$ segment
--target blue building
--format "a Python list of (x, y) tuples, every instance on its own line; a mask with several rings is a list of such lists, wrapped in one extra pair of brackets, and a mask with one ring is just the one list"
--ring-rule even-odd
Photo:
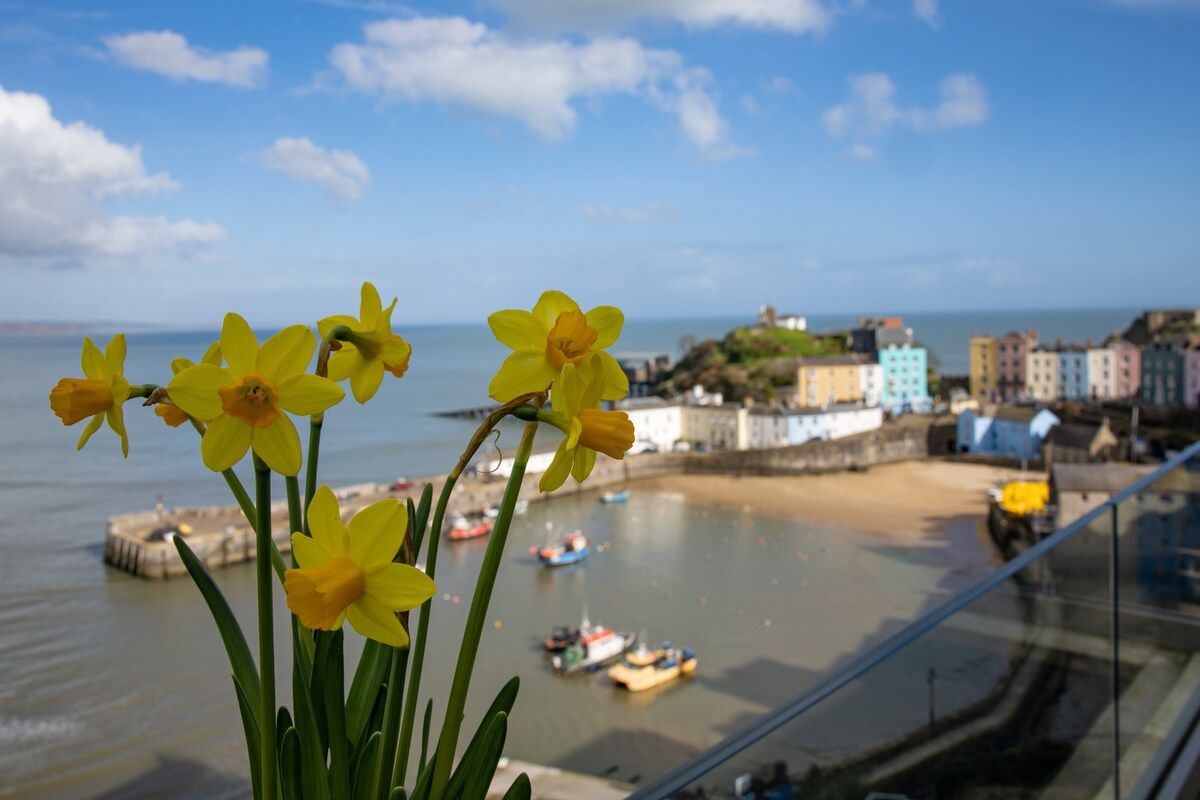
[(877, 351), (878, 362), (882, 370), (883, 389), (881, 395), (881, 406), (895, 414), (928, 405), (927, 360), (926, 348), (907, 345), (899, 346), (892, 344)]
[(1060, 419), (1048, 410), (1013, 406), (989, 405), (977, 410), (966, 410), (959, 414), (957, 422), (957, 438), (959, 452), (998, 456), (1007, 458), (1035, 460), (1039, 458), (1041, 443), (1053, 426), (1060, 424)]
[(1158, 405), (1181, 407), (1185, 405), (1185, 351), (1167, 343), (1156, 343), (1143, 349), (1141, 360), (1141, 379), (1140, 398), (1143, 403)]
[(1089, 397), (1088, 370), (1088, 355), (1086, 350), (1075, 347), (1071, 347), (1057, 351), (1058, 381), (1058, 397), (1063, 400), (1074, 401), (1087, 401)]

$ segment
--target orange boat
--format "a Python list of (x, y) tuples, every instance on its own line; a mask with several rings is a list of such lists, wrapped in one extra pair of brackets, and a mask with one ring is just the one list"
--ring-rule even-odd
[(476, 522), (460, 516), (454, 520), (445, 532), (445, 536), (451, 540), (465, 540), (484, 536), (491, 532), (493, 527), (493, 521), (486, 519), (481, 519)]

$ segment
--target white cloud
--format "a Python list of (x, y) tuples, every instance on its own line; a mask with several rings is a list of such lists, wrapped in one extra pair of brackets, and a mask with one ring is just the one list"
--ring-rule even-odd
[(576, 100), (611, 95), (641, 96), (676, 115), (686, 138), (705, 154), (723, 158), (743, 152), (727, 143), (728, 131), (710, 91), (711, 78), (705, 70), (685, 67), (682, 57), (674, 51), (649, 49), (629, 38), (600, 38), (580, 45), (566, 40), (516, 41), (460, 17), (388, 20), (364, 26), (364, 44), (338, 44), (328, 57), (350, 88), (396, 101), (436, 101), (518, 120), (548, 140), (567, 139), (577, 123)]
[(176, 80), (191, 80), (219, 83), (241, 88), (250, 88), (261, 85), (265, 79), (268, 56), (266, 52), (256, 48), (242, 47), (226, 53), (216, 53), (190, 46), (184, 37), (171, 31), (147, 31), (107, 37), (104, 41), (111, 55), (124, 66), (158, 73)]
[(49, 103), (41, 95), (7, 91), (0, 85), (0, 257), (44, 259), (102, 260), (107, 258), (138, 259), (171, 247), (191, 248), (212, 244), (225, 236), (219, 225), (189, 221), (172, 222), (160, 217), (111, 216), (104, 206), (104, 198), (175, 191), (179, 185), (166, 174), (146, 174), (139, 147), (129, 147), (108, 141), (103, 132), (79, 122), (65, 125), (53, 117)]
[(913, 0), (913, 9), (916, 16), (932, 28), (936, 29), (941, 27), (943, 23), (938, 6), (940, 0)]
[(276, 140), (273, 144), (256, 155), (257, 160), (266, 168), (296, 179), (314, 182), (335, 200), (350, 201), (359, 199), (370, 178), (369, 170), (363, 162), (351, 152), (339, 150), (327, 150), (316, 145), (306, 137), (290, 138), (285, 137)]
[(878, 155), (875, 149), (869, 145), (861, 143), (857, 143), (846, 150), (846, 155), (853, 160), (864, 162), (869, 162), (877, 159)]
[(585, 205), (582, 212), (587, 218), (599, 222), (632, 225), (639, 225), (653, 223), (673, 223), (678, 221), (679, 217), (677, 210), (669, 206), (657, 204), (651, 204), (638, 208), (620, 208), (604, 205)]
[(832, 23), (833, 12), (817, 0), (492, 0), (492, 3), (526, 24), (542, 28), (580, 30), (613, 30), (643, 21), (675, 21), (690, 27), (705, 28), (729, 25), (758, 29), (779, 30), (797, 34), (825, 32)]
[(975, 76), (968, 74), (956, 74), (943, 79), (940, 84), (940, 103), (935, 109), (901, 108), (895, 103), (895, 87), (888, 75), (881, 73), (868, 73), (850, 78), (852, 98), (845, 103), (827, 110), (822, 116), (822, 121), (828, 133), (835, 138), (850, 135), (867, 138), (880, 135), (896, 124), (917, 131), (979, 125), (986, 120), (988, 110), (985, 90), (982, 84)]

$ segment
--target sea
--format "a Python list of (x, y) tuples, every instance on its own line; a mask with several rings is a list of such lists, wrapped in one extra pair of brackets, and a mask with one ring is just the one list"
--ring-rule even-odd
[[(634, 783), (656, 776), (798, 692), (988, 570), (992, 557), (970, 520), (951, 520), (945, 540), (933, 549), (895, 547), (882, 537), (758, 516), (751, 507), (728, 512), (691, 505), (675, 494), (635, 492), (627, 504), (602, 506), (594, 492), (571, 493), (537, 504), (515, 520), (491, 607), (467, 713), (470, 729), (500, 686), (515, 673), (523, 680), (505, 748), (509, 757)], [(127, 404), (128, 459), (107, 427), (76, 453), (80, 427), (64, 428), (48, 408), (47, 393), (60, 377), (79, 376), (80, 335), (10, 336), (0, 354), (0, 768), (0, 798), (239, 798), (248, 796), (248, 767), (226, 658), (205, 606), (189, 579), (149, 582), (103, 565), (105, 520), (130, 511), (232, 502), (223, 481), (200, 463), (198, 437), (189, 428), (168, 429), (147, 409)], [(487, 383), (506, 353), (482, 324), (398, 329), (414, 346), (408, 375), (387, 383), (365, 407), (348, 400), (327, 414), (321, 450), (321, 481), (333, 486), (441, 473), (453, 464), (475, 425), (437, 412), (486, 404)], [(595, 622), (696, 649), (700, 665), (695, 678), (639, 695), (615, 691), (600, 673), (567, 679), (552, 677), (539, 643), (555, 625), (576, 624), (585, 613)], [(905, 314), (918, 340), (936, 354), (942, 373), (966, 373), (969, 335), (1038, 328), (1043, 341), (1101, 339), (1133, 320), (1136, 309)], [(424, 694), (434, 698), (437, 719), (486, 540), (442, 545)], [(129, 334), (125, 375), (134, 383), (167, 383), (171, 358), (200, 357), (215, 331), (154, 331)], [(629, 320), (613, 352), (678, 354), (682, 340), (718, 337), (749, 319)], [(584, 530), (599, 548), (578, 566), (550, 570), (538, 567), (527, 550), (546, 541), (547, 527)], [(254, 629), (254, 568), (240, 564), (215, 574), (248, 633)], [(853, 326), (850, 315), (812, 315), (810, 331)], [(355, 662), (362, 640), (348, 634), (348, 661)], [(280, 703), (291, 697), (286, 678), (279, 688)], [(500, 446), (516, 446), (509, 431)]]

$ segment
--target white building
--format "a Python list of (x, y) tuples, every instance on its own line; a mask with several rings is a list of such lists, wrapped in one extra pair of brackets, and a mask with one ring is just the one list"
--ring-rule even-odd
[(884, 387), (883, 367), (878, 363), (863, 363), (860, 368), (860, 384), (863, 403), (868, 406), (876, 406), (881, 405)]
[(616, 405), (616, 409), (624, 411), (628, 414), (635, 430), (635, 444), (633, 449), (640, 452), (649, 449), (668, 451), (674, 447), (675, 443), (683, 438), (683, 406), (677, 403), (671, 405), (657, 396), (623, 400)]
[(806, 317), (788, 314), (777, 317), (777, 322), (776, 327), (790, 330), (805, 331), (807, 327)]
[(837, 439), (856, 434), (878, 429), (883, 425), (883, 409), (878, 406), (863, 406), (856, 404), (837, 404), (827, 407), (824, 412), (828, 420), (828, 439)]

